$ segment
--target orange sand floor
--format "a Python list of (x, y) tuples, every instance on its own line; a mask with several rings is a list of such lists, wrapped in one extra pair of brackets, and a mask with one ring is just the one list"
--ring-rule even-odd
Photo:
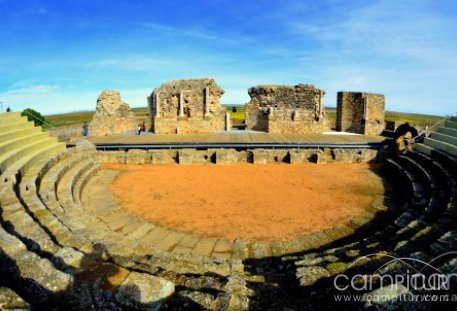
[(221, 165), (130, 165), (106, 164), (103, 169), (120, 170), (119, 174), (110, 186), (117, 203), (128, 212), (156, 225), (202, 236), (268, 242), (294, 239), (302, 233), (318, 231), (341, 224), (359, 213), (372, 202), (373, 196), (384, 192), (381, 178), (373, 173), (373, 166), (366, 164), (325, 164), (321, 165), (309, 164), (300, 165), (274, 164), (261, 165), (243, 164)]

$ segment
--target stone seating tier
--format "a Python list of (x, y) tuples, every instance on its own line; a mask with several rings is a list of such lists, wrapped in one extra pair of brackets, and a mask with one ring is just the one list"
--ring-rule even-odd
[[(152, 307), (165, 302), (172, 309), (192, 302), (195, 306), (218, 310), (294, 306), (302, 305), (304, 299), (310, 304), (319, 305), (328, 293), (332, 277), (342, 272), (357, 273), (386, 262), (385, 254), (429, 260), (446, 252), (457, 250), (457, 161), (452, 152), (452, 139), (442, 143), (443, 136), (437, 135), (417, 146), (416, 150), (405, 155), (386, 158), (381, 172), (386, 180), (386, 194), (376, 198), (364, 213), (349, 220), (345, 225), (320, 232), (300, 236), (296, 241), (269, 244), (249, 241), (202, 238), (158, 227), (126, 214), (105, 197), (92, 195), (95, 190), (103, 190), (106, 185), (97, 184), (100, 167), (98, 160), (128, 159), (127, 153), (104, 155), (82, 145), (66, 151), (64, 146), (32, 126), (17, 113), (0, 114), (1, 128), (5, 130), (0, 136), (0, 163), (2, 169), (0, 177), (0, 296), (6, 294), (34, 307), (71, 306), (71, 309), (101, 309), (113, 306), (140, 308), (140, 301), (125, 293), (133, 286), (143, 294), (141, 307)], [(115, 270), (119, 278), (110, 289), (115, 298), (108, 299), (92, 285), (103, 286), (93, 278), (83, 279), (106, 266)], [(444, 258), (435, 265), (447, 269), (456, 267), (455, 259)], [(456, 120), (452, 118), (439, 133), (450, 137)], [(151, 294), (145, 283), (158, 284), (156, 295)], [(359, 261), (359, 257), (374, 253), (379, 255)], [(287, 289), (293, 279), (297, 284), (291, 292)], [(144, 163), (145, 152), (135, 158)], [(258, 161), (262, 155), (253, 152)], [(153, 154), (148, 163), (155, 163)], [(181, 161), (190, 159), (183, 154)], [(179, 162), (179, 152), (174, 155)], [(269, 295), (262, 294), (268, 288)], [(173, 283), (177, 285), (175, 294)]]

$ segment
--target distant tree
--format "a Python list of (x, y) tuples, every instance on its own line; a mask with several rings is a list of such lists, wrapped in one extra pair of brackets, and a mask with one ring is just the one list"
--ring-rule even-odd
[(28, 108), (24, 110), (23, 110), (21, 114), (23, 116), (27, 116), (28, 120), (30, 121), (34, 121), (35, 126), (40, 126), (44, 124), (45, 118), (38, 112), (33, 109), (29, 108)]
[(234, 105), (232, 108), (232, 112), (235, 113), (237, 112), (237, 109)]
[(6, 112), (11, 112), (11, 108), (9, 107), (7, 107)]

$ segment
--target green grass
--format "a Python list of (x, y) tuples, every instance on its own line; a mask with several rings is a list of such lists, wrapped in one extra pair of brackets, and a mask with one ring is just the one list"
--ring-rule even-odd
[[(245, 120), (246, 117), (245, 112), (245, 107), (243, 106), (235, 106), (231, 105), (229, 106), (225, 106), (226, 110), (231, 113), (230, 114), (231, 120), (233, 125), (238, 125), (242, 124)], [(236, 112), (233, 112), (233, 108), (236, 108)]]
[(386, 111), (386, 114), (385, 119), (388, 121), (393, 121), (408, 122), (411, 124), (415, 125), (426, 126), (426, 125), (430, 126), (435, 124), (444, 118), (443, 116), (418, 114), (397, 112), (387, 111)]
[[(86, 122), (90, 122), (95, 112), (93, 111), (87, 111), (89, 112), (71, 113), (45, 116), (45, 120), (49, 123), (54, 127), (70, 126), (77, 125), (82, 125)], [(134, 114), (134, 115), (139, 121), (144, 120), (147, 116), (147, 108), (132, 108), (131, 110)], [(51, 127), (45, 124), (44, 128), (49, 128)]]
[[(408, 122), (412, 125), (422, 126), (426, 126), (426, 125), (430, 126), (435, 124), (444, 118), (443, 116), (431, 115), (408, 113), (401, 112), (385, 111), (385, 121), (395, 121), (404, 122), (404, 123)], [(336, 108), (327, 108), (325, 109), (328, 119), (330, 120), (330, 124), (336, 124)]]
[(46, 121), (52, 124), (52, 126), (57, 127), (83, 124), (85, 122), (90, 122), (93, 116), (94, 112), (95, 111), (90, 111), (92, 112), (72, 113), (55, 115), (45, 116)]

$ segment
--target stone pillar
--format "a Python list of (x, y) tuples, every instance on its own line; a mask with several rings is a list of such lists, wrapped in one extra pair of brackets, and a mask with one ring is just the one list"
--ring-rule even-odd
[(293, 119), (294, 121), (298, 121), (299, 119), (299, 112), (296, 108), (296, 110), (294, 110)]
[(205, 90), (205, 111), (204, 116), (208, 116), (209, 114), (209, 110), (210, 100), (209, 96), (210, 94), (209, 87), (206, 87)]
[(159, 93), (154, 93), (155, 107), (156, 115), (154, 116), (159, 117), (160, 117), (160, 98)]
[(367, 114), (369, 114), (368, 109), (369, 108), (368, 105), (368, 100), (365, 96), (363, 99), (363, 106), (364, 104), (363, 110), (364, 108), (363, 116), (364, 120), (368, 120), (369, 115)]
[(321, 89), (319, 99), (319, 112), (318, 121), (324, 120), (323, 119), (323, 109), (322, 100), (323, 96), (323, 92)]
[(274, 107), (270, 107), (269, 110), (269, 115), (272, 116), (274, 115)]
[(179, 102), (179, 117), (183, 117), (184, 115), (184, 104), (183, 91), (180, 91)]
[(226, 112), (225, 123), (225, 130), (227, 131), (231, 130), (231, 121), (230, 112)]

